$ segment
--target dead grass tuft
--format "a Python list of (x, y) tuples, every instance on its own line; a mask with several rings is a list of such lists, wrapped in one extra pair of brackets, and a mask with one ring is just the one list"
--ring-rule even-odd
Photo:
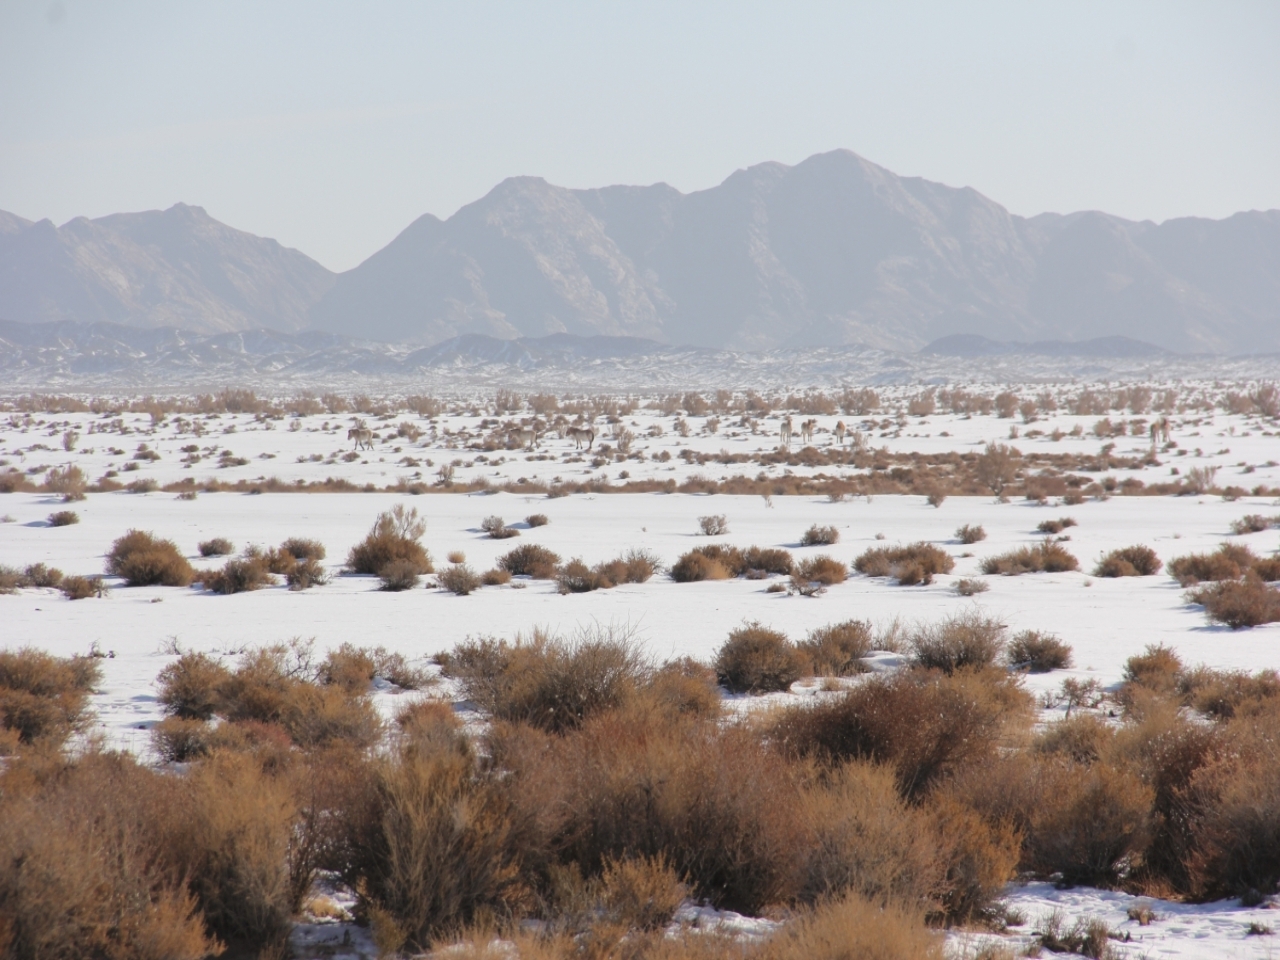
[(198, 543), (198, 551), (202, 557), (224, 556), (234, 554), (234, 545), (228, 538), (217, 537)]
[(50, 527), (59, 527), (77, 524), (81, 521), (77, 512), (69, 510), (57, 511), (49, 515), (47, 521)]
[(1037, 532), (1048, 535), (1055, 535), (1060, 533), (1065, 529), (1076, 526), (1077, 522), (1072, 517), (1060, 517), (1062, 518), (1047, 520), (1043, 521), (1037, 525)]

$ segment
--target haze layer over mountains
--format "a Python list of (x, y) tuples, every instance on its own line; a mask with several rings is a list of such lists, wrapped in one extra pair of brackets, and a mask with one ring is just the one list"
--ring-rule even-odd
[(1138, 223), (1095, 212), (1019, 218), (977, 192), (896, 175), (845, 150), (813, 156), (794, 167), (769, 162), (736, 172), (717, 187), (685, 195), (665, 184), (570, 191), (531, 177), (510, 178), (445, 221), (425, 214), (357, 268), (337, 276), (297, 251), (225, 226), (196, 206), (73, 221), (59, 228), (0, 213), (0, 320), (111, 322), (146, 328), (173, 327), (203, 333), (265, 328), (285, 332), (316, 330), (365, 339), (430, 344), (468, 333), (515, 339), (559, 333), (644, 337), (671, 344), (740, 350), (856, 344), (914, 351), (942, 336), (977, 333), (996, 340), (1078, 340), (1124, 335), (1176, 351), (1238, 354), (1280, 351), (1280, 211), (1240, 213), (1221, 221), (1194, 218)]

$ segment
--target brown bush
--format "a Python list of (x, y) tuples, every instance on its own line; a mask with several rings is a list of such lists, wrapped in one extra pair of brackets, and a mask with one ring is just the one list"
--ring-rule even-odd
[(101, 577), (70, 576), (62, 578), (58, 586), (68, 600), (76, 600), (104, 596), (106, 592), (104, 583)]
[(1168, 571), (1183, 587), (1192, 586), (1200, 582), (1228, 580), (1240, 578), (1260, 559), (1247, 546), (1227, 543), (1222, 543), (1215, 552), (1206, 554), (1193, 554), (1173, 559), (1168, 565)]
[(384, 568), (393, 563), (407, 564), (416, 576), (434, 572), (430, 556), (419, 541), (425, 531), (426, 523), (419, 516), (416, 508), (407, 508), (398, 503), (392, 510), (380, 514), (365, 539), (350, 549), (346, 565), (355, 573), (381, 575)]
[(484, 572), (481, 576), (481, 581), (484, 586), (496, 586), (506, 584), (510, 582), (512, 575), (509, 571), (499, 568), (495, 568)]
[(729, 580), (733, 575), (730, 569), (717, 559), (712, 559), (700, 550), (693, 550), (681, 556), (672, 567), (670, 573), (673, 580), (678, 583), (694, 582), (706, 580)]
[(1076, 526), (1077, 522), (1072, 517), (1060, 517), (1062, 518), (1047, 520), (1043, 521), (1037, 525), (1037, 532), (1048, 535), (1055, 535), (1060, 533), (1065, 529)]
[(187, 763), (208, 755), (213, 747), (215, 728), (207, 721), (170, 716), (156, 723), (150, 730), (152, 746), (157, 756), (164, 762)]
[(889, 676), (876, 675), (838, 697), (810, 706), (791, 707), (780, 714), (769, 735), (786, 752), (832, 764), (854, 758), (893, 765), (900, 791), (909, 796), (924, 795), (938, 778), (964, 767), (990, 758), (1006, 739), (1029, 727), (1030, 698), (1005, 675), (967, 672), (949, 675), (911, 669)]
[(328, 652), (316, 671), (317, 682), (329, 685), (336, 685), (353, 694), (366, 694), (375, 679), (382, 678), (406, 690), (420, 689), (432, 682), (427, 671), (411, 667), (403, 654), (389, 652), (383, 647), (357, 647), (347, 642)]
[(419, 570), (421, 565), (413, 560), (393, 560), (383, 565), (378, 575), (382, 583), (381, 590), (391, 592), (398, 592), (408, 590), (417, 586), (420, 582)]
[(58, 568), (50, 568), (42, 563), (27, 565), (24, 571), (23, 578), (27, 584), (40, 588), (54, 588), (59, 586), (65, 577)]
[(226, 538), (217, 537), (209, 540), (203, 541), (198, 544), (198, 551), (202, 557), (221, 556), (229, 555), (234, 553), (234, 546), (231, 541)]
[(519, 536), (519, 531), (506, 526), (502, 518), (495, 515), (484, 518), (481, 523), (481, 528), (491, 539), (506, 539)]
[(724, 515), (710, 515), (697, 518), (701, 534), (708, 536), (726, 535), (729, 531), (727, 519)]
[(6, 565), (0, 564), (0, 594), (13, 594), (19, 589), (29, 586), (29, 582), (22, 570)]
[(711, 719), (718, 717), (722, 710), (722, 701), (715, 671), (705, 664), (690, 658), (682, 658), (664, 664), (654, 671), (649, 681), (641, 690), (641, 698), (655, 705), (666, 717), (684, 714)]
[(971, 525), (967, 524), (960, 527), (956, 530), (955, 534), (962, 544), (968, 545), (985, 540), (987, 535), (985, 529), (980, 525)]
[(540, 527), (548, 524), (549, 520), (546, 514), (537, 513), (527, 516), (525, 519), (526, 524), (532, 528)]
[(1131, 656), (1126, 662), (1123, 673), (1125, 683), (1138, 685), (1159, 693), (1170, 693), (1175, 689), (1183, 669), (1182, 661), (1172, 649), (1161, 644), (1147, 646), (1142, 654)]
[(982, 561), (981, 569), (984, 574), (1000, 574), (1014, 576), (1029, 573), (1044, 572), (1053, 573), (1077, 570), (1079, 566), (1078, 560), (1058, 544), (1047, 539), (1036, 546), (1017, 548), (1006, 553), (986, 558)]
[(1202, 605), (1209, 620), (1225, 624), (1234, 630), (1280, 621), (1280, 591), (1265, 582), (1251, 569), (1243, 580), (1228, 580), (1212, 583), (1188, 592), (1187, 598), (1190, 602)]
[(805, 793), (798, 813), (814, 837), (804, 866), (800, 900), (811, 904), (852, 893), (878, 904), (894, 903), (924, 912), (940, 912), (946, 884), (946, 866), (938, 850), (940, 837), (926, 811), (908, 805), (898, 793), (893, 771), (886, 766), (853, 761), (841, 765)]
[(1018, 633), (1011, 639), (1005, 652), (1006, 659), (1011, 668), (1018, 670), (1026, 670), (1032, 673), (1045, 673), (1057, 669), (1065, 669), (1072, 664), (1072, 648), (1054, 635), (1036, 631), (1027, 630)]
[(1161, 569), (1162, 563), (1151, 548), (1141, 545), (1112, 550), (1100, 560), (1094, 570), (1094, 576), (1111, 578), (1154, 575)]
[(848, 570), (845, 564), (826, 555), (820, 555), (802, 560), (797, 567), (794, 576), (807, 583), (817, 583), (827, 586), (844, 582), (847, 578)]
[(1252, 675), (1242, 671), (1218, 671), (1202, 666), (1186, 672), (1179, 677), (1179, 688), (1184, 702), (1198, 711), (1216, 719), (1229, 719), (1240, 713), (1253, 713), (1280, 697), (1280, 674), (1273, 670), (1264, 670)]
[(549, 549), (538, 544), (529, 543), (517, 547), (498, 559), (498, 568), (506, 571), (514, 576), (529, 576), (535, 579), (553, 579), (561, 558)]
[(152, 534), (134, 529), (116, 540), (107, 555), (106, 570), (110, 574), (122, 577), (129, 586), (163, 585), (184, 587), (190, 585), (195, 577), (195, 572), (172, 541), (157, 539)]
[(280, 551), (289, 555), (299, 562), (308, 560), (319, 561), (326, 559), (326, 549), (318, 540), (292, 537), (284, 540), (280, 547)]
[(171, 716), (186, 720), (208, 721), (219, 711), (223, 703), (224, 689), (231, 676), (231, 671), (205, 653), (193, 652), (181, 655), (177, 660), (163, 668), (157, 678), (159, 689), (158, 701)]
[(752, 571), (769, 574), (789, 575), (793, 569), (793, 562), (791, 554), (783, 548), (763, 548), (752, 546), (741, 552), (741, 569), (735, 570), (735, 575), (750, 575)]
[(473, 592), (481, 586), (481, 579), (470, 566), (463, 563), (453, 565), (438, 574), (437, 579), (440, 587), (460, 596), (466, 596)]
[(535, 818), (559, 810), (563, 818), (548, 825), (550, 844), (563, 862), (577, 862), (589, 876), (599, 872), (607, 861), (623, 857), (665, 857), (698, 897), (725, 908), (752, 913), (795, 896), (806, 850), (806, 830), (795, 816), (800, 790), (785, 764), (745, 728), (688, 719), (665, 718), (650, 712), (607, 712), (597, 714), (563, 739), (535, 740), (512, 731), (492, 748), (510, 774), (510, 795)]
[(203, 571), (197, 576), (205, 589), (218, 594), (227, 595), (253, 591), (278, 583), (276, 577), (272, 574), (268, 561), (261, 555), (229, 560), (220, 570)]
[(933, 545), (921, 542), (905, 546), (870, 548), (855, 560), (854, 567), (862, 575), (895, 578), (901, 585), (930, 584), (935, 575), (949, 573), (954, 567), (954, 559), (945, 551)]
[(927, 929), (918, 913), (895, 904), (882, 907), (852, 895), (824, 903), (810, 913), (804, 914), (784, 926), (756, 954), (762, 960), (843, 960), (854, 957), (870, 960), (940, 960), (945, 955), (940, 935)]
[(631, 699), (648, 678), (651, 669), (636, 643), (628, 636), (598, 629), (566, 640), (537, 631), (528, 639), (518, 636), (513, 643), (486, 638), (465, 641), (439, 659), (443, 674), (457, 680), (466, 697), (496, 719), (525, 722), (549, 731), (571, 729), (593, 713), (618, 707)]
[(982, 580), (971, 578), (960, 578), (953, 585), (953, 589), (957, 595), (964, 597), (970, 597), (978, 594), (987, 592), (990, 588), (988, 583)]
[(1057, 756), (1081, 764), (1091, 764), (1109, 753), (1109, 749), (1115, 738), (1115, 731), (1104, 719), (1093, 713), (1078, 713), (1048, 725), (1036, 738), (1033, 747), (1036, 752)]
[(863, 672), (867, 669), (861, 660), (872, 650), (873, 640), (870, 626), (867, 622), (850, 619), (811, 630), (805, 639), (796, 644), (798, 652), (808, 661), (810, 671), (821, 676), (846, 676)]
[(938, 856), (946, 868), (945, 885), (938, 915), (947, 924), (962, 924), (994, 919), (995, 909), (1018, 865), (1021, 849), (1021, 835), (1010, 823), (986, 823), (975, 811), (943, 795), (933, 800), (930, 811), (937, 837)]
[(815, 524), (806, 530), (801, 539), (801, 546), (830, 545), (837, 543), (839, 539), (839, 530), (834, 526), (822, 526)]
[(53, 512), (47, 519), (49, 526), (54, 527), (58, 527), (76, 524), (80, 522), (79, 516), (75, 511), (67, 510)]
[(734, 693), (757, 693), (788, 690), (793, 682), (802, 675), (805, 667), (805, 657), (783, 633), (763, 627), (756, 621), (731, 631), (727, 640), (718, 650), (714, 659), (714, 668), (721, 684)]
[(47, 474), (44, 486), (46, 490), (60, 495), (64, 502), (68, 502), (84, 500), (87, 486), (87, 478), (84, 473), (79, 467), (72, 465), (67, 465), (61, 468), (52, 469)]
[(912, 633), (909, 640), (913, 661), (918, 666), (951, 674), (963, 669), (987, 667), (995, 663), (1005, 645), (1005, 625), (975, 610), (950, 616), (936, 623), (920, 625)]
[(59, 658), (31, 647), (11, 651), (0, 650), (0, 728), (17, 732), (19, 742), (26, 744), (43, 741), (59, 744), (72, 734), (84, 728), (88, 721), (88, 700), (94, 686), (101, 678), (100, 665), (92, 658)]
[(327, 584), (330, 580), (329, 575), (323, 566), (316, 558), (306, 557), (297, 561), (288, 571), (285, 575), (286, 583), (291, 591), (302, 591), (314, 586)]
[(380, 938), (424, 948), (438, 935), (474, 922), (479, 915), (510, 915), (525, 908), (530, 895), (521, 875), (515, 815), (506, 794), (481, 775), (474, 752), (461, 732), (436, 727), (440, 735), (432, 740), (413, 738), (394, 755), (369, 764), (354, 798), (339, 814), (337, 865), (344, 881), (359, 894), (364, 913), (373, 916)]
[(9, 796), (0, 806), (0, 939), (5, 956), (21, 960), (48, 957), (135, 957), (150, 960), (196, 960), (222, 951), (222, 945), (205, 933), (203, 918), (181, 880), (158, 856), (151, 829), (156, 816), (165, 813), (158, 796), (165, 783), (123, 755), (91, 755), (37, 785), (28, 796)]
[(1257, 514), (1250, 514), (1232, 522), (1230, 526), (1233, 534), (1242, 535), (1264, 531), (1277, 524), (1277, 517), (1267, 517)]

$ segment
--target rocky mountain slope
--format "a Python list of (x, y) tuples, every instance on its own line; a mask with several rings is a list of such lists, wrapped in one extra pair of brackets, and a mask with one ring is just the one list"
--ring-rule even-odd
[(263, 328), (292, 332), (307, 326), (307, 312), (334, 284), (334, 274), (303, 254), (215, 221), (202, 208), (178, 204), (164, 211), (118, 214), (92, 220), (79, 217), (58, 228), (46, 220), (35, 223), (0, 212), (0, 318), (15, 321), (113, 322), (144, 328), (172, 326), (203, 333)]
[(1280, 351), (1280, 211), (1247, 212), (1219, 221), (1193, 218), (1138, 223), (1095, 212), (1020, 218), (977, 192), (894, 174), (848, 151), (833, 151), (792, 166), (769, 162), (736, 172), (714, 188), (685, 195), (665, 184), (572, 191), (532, 177), (510, 178), (445, 221), (425, 214), (357, 268), (336, 276), (297, 252), (224, 226), (195, 206), (69, 222), (61, 228), (0, 213), (0, 320), (104, 322), (212, 333), (262, 328), (291, 333), (306, 329), (352, 337), (429, 346), (464, 334), (510, 339), (558, 334), (638, 337), (675, 345), (735, 351), (850, 346), (913, 352), (942, 337), (973, 334), (1011, 343), (1129, 337), (1182, 353), (1250, 354)]

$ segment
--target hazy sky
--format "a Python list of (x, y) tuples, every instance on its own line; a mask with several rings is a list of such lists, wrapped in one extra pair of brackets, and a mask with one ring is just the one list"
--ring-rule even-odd
[(1280, 208), (1280, 3), (1081, 2), (812, 4), (798, 2), (532, 3), (113, 2), (109, 0), (0, 0), (0, 209), (38, 220), (198, 203), (220, 220), (299, 248), (333, 269), (352, 268), (425, 211), (446, 217), (508, 176), (530, 174), (573, 187), (665, 181), (686, 192), (715, 185), (736, 169), (770, 159), (793, 164), (818, 151), (846, 147), (898, 173), (974, 187), (1019, 214), (1097, 208), (1132, 218), (1219, 217), (1244, 208)]

